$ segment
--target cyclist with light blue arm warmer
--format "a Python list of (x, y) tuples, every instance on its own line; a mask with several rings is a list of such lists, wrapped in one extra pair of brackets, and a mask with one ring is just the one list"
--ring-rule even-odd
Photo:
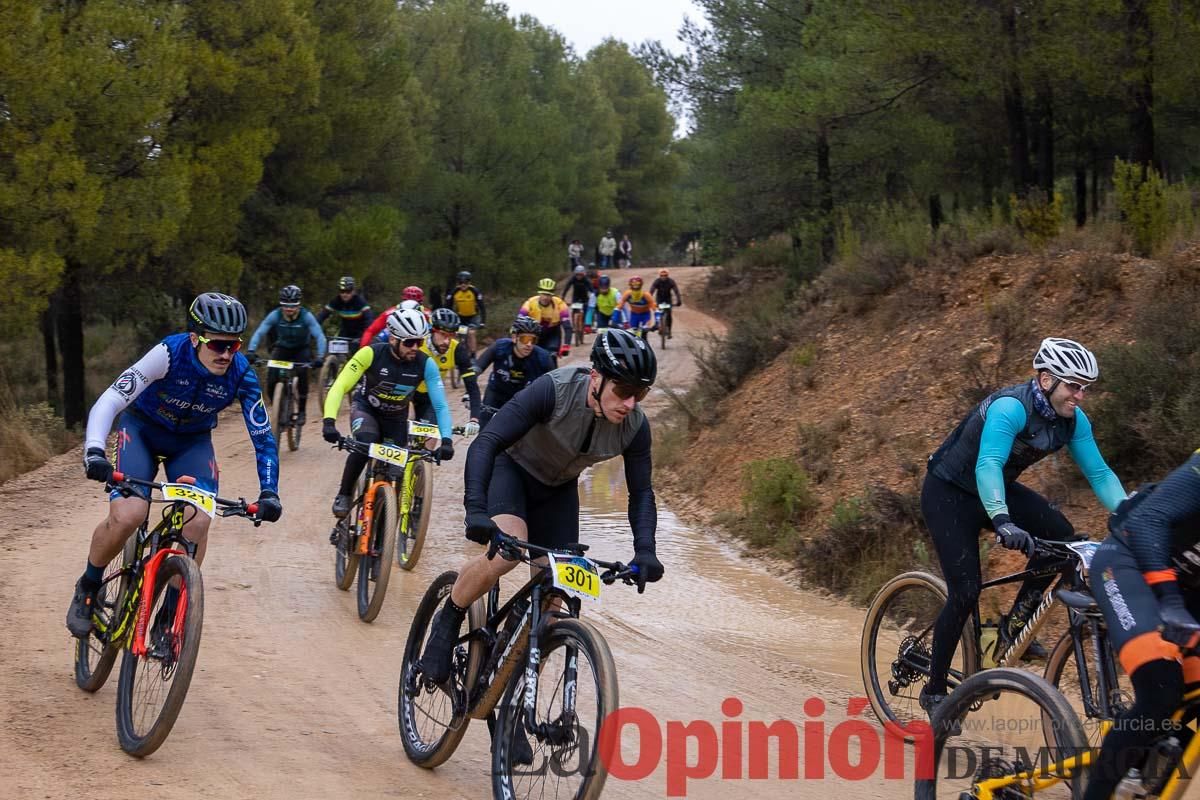
[[(1001, 389), (983, 400), (961, 423), (930, 458), (921, 496), (921, 507), (947, 583), (948, 599), (935, 624), (929, 681), (920, 694), (920, 703), (929, 714), (946, 697), (946, 678), (961, 632), (977, 603), (982, 584), (978, 542), (979, 529), (993, 528), (999, 545), (1034, 556), (1034, 538), (1063, 541), (1075, 538), (1074, 528), (1064, 515), (1041, 495), (1016, 481), (1024, 470), (1066, 446), (1102, 504), (1112, 512), (1126, 496), (1122, 484), (1102, 458), (1093, 436), (1091, 424), (1079, 404), (1087, 387), (1100, 376), (1094, 354), (1070, 339), (1046, 338), (1032, 361), (1038, 375), (1028, 382)], [(1011, 642), (1037, 606), (1053, 575), (1025, 580), (1001, 626), (1001, 637)], [(1034, 640), (1025, 651), (1028, 658), (1045, 657), (1045, 649)], [(1042, 559), (1030, 558), (1029, 568), (1040, 567)]]
[[(270, 312), (255, 331), (249, 344), (249, 357), (252, 364), (257, 360), (256, 348), (270, 333), (274, 333), (274, 341), (270, 355), (272, 359), (293, 362), (299, 381), (299, 413), (298, 424), (305, 425), (309, 384), (308, 379), (309, 366), (319, 367), (324, 358), (326, 349), (326, 338), (315, 315), (301, 306), (301, 289), (293, 284), (280, 290), (280, 307)], [(275, 384), (282, 374), (281, 370), (267, 370), (267, 398), (273, 398)], [(316, 358), (311, 357), (310, 338), (316, 341)]]

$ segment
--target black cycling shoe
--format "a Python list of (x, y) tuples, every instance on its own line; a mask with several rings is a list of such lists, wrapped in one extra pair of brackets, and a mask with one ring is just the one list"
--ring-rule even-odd
[(306, 412), (302, 410), (303, 411), (298, 412), (296, 422), (297, 426), (303, 426), (306, 422)]
[(332, 507), (332, 512), (335, 517), (339, 519), (344, 519), (349, 512), (352, 502), (350, 495), (340, 494), (335, 497)]
[(922, 688), (918, 698), (919, 705), (931, 719), (940, 705), (946, 700), (948, 696), (945, 692), (935, 693), (929, 692), (927, 686)]
[(420, 661), (421, 670), (428, 681), (436, 685), (443, 684), (449, 679), (452, 665), (453, 651), (465, 613), (450, 606), (448, 601), (437, 613), (432, 622), (429, 637), (426, 642)]
[(88, 589), (83, 586), (83, 578), (81, 577), (76, 584), (73, 597), (66, 618), (66, 627), (74, 637), (83, 639), (89, 635), (92, 629), (92, 617), (99, 587)]

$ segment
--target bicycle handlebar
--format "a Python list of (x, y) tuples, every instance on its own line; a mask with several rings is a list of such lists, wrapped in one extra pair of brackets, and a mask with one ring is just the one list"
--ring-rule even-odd
[[(590, 548), (587, 544), (578, 543), (555, 549), (538, 546), (511, 536), (497, 529), (487, 550), (487, 559), (492, 560), (498, 552), (527, 563), (541, 555), (570, 556), (581, 556)], [(604, 584), (608, 585), (620, 580), (629, 586), (634, 584), (639, 571), (637, 565), (626, 565), (621, 562), (607, 562), (592, 558), (588, 559), (605, 570), (599, 577)]]
[[(216, 514), (221, 517), (238, 516), (245, 517), (253, 521), (256, 526), (260, 525), (262, 521), (258, 516), (258, 502), (248, 502), (243, 498), (231, 500), (219, 497), (214, 495), (214, 501), (217, 507)], [(118, 471), (114, 471), (111, 478), (106, 482), (106, 488), (111, 491), (137, 486), (160, 490), (167, 484), (132, 477)]]

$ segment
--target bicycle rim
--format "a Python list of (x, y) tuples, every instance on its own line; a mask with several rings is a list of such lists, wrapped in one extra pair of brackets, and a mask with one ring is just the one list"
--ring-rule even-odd
[(280, 432), (284, 422), (284, 408), (286, 392), (286, 380), (280, 380), (276, 382), (272, 397), (271, 414), (271, 422), (272, 434), (277, 443), (280, 438)]
[[(134, 655), (132, 648), (125, 651), (120, 674), (117, 704), (117, 732), (122, 749), (134, 756), (143, 757), (156, 751), (168, 736), (180, 712), (191, 681), (199, 649), (203, 616), (203, 589), (199, 568), (191, 558), (173, 555), (163, 561), (156, 577), (154, 598), (142, 598), (142, 603), (151, 602), (151, 622), (145, 634), (147, 651), (143, 656)], [(182, 624), (165, 631), (155, 624), (163, 605), (165, 590), (172, 578), (179, 578), (183, 588), (174, 614), (184, 613)]]
[[(543, 637), (534, 724), (548, 727), (547, 737), (530, 735), (525, 726), (525, 672), (520, 672), (510, 684), (503, 703), (493, 743), (493, 793), (497, 797), (590, 800), (599, 797), (607, 776), (605, 761), (598, 751), (604, 746), (619, 747), (619, 741), (607, 742), (602, 737), (601, 725), (619, 706), (616, 673), (610, 649), (601, 634), (590, 624), (578, 619), (558, 619)], [(531, 766), (513, 763), (515, 737), (523, 737), (534, 754)], [(576, 675), (572, 685), (567, 679), (569, 664)], [(573, 712), (565, 703), (573, 700)]]
[[(1101, 728), (1104, 718), (1100, 713), (1104, 707), (1103, 700), (1099, 695), (1099, 666), (1090, 640), (1084, 640), (1083, 645), (1086, 660), (1084, 670), (1092, 700), (1092, 710), (1086, 707), (1083, 694), (1083, 677), (1077, 662), (1071, 631), (1066, 631), (1049, 654), (1044, 675), (1047, 681), (1059, 691), (1071, 706), (1081, 723), (1089, 745), (1099, 747), (1102, 739)], [(1131, 683), (1115, 658), (1111, 658), (1118, 684), (1116, 690), (1125, 709), (1134, 702)], [(1107, 647), (1107, 640), (1105, 636), (1103, 646)], [(1053, 720), (1045, 719), (1046, 726)], [(1050, 727), (1043, 727), (1048, 732)]]
[(422, 679), (418, 665), (432, 619), (449, 594), (457, 576), (457, 572), (449, 571), (440, 575), (426, 591), (413, 617), (405, 647), (399, 684), (397, 712), (399, 729), (406, 755), (414, 764), (431, 769), (445, 762), (457, 748), (470, 721), (466, 714), (466, 695), (463, 685), (466, 657), (464, 652), (456, 652), (450, 695), (442, 687), (427, 687)]
[[(354, 532), (360, 509), (356, 503), (350, 509), (345, 519), (338, 520), (335, 526), (337, 537), (335, 544), (335, 585), (345, 592), (353, 585), (360, 558), (356, 551), (356, 539)], [(353, 498), (359, 498), (365, 490), (365, 479), (361, 473), (353, 488)]]
[[(1038, 788), (1037, 797), (1047, 800), (1079, 800), (1087, 780), (1078, 780), (1080, 770), (1053, 769), (1052, 765), (1087, 752), (1088, 746), (1081, 725), (1067, 701), (1040, 676), (1014, 668), (987, 669), (964, 680), (939, 708), (931, 732), (920, 747), (932, 746), (932, 774), (918, 775), (915, 795), (918, 800), (955, 800), (976, 798), (975, 784), (986, 779), (1010, 779), (1003, 785), (990, 786), (994, 800), (1016, 800), (1033, 796), (1028, 781), (1012, 777), (1034, 766), (1061, 780)], [(1051, 745), (1047, 747), (1042, 720), (1051, 719)]]
[(296, 451), (299, 447), (302, 433), (301, 428), (292, 417), (299, 401), (297, 395), (290, 395), (287, 402), (288, 407), (286, 410), (289, 422), (287, 434), (289, 451)]
[(397, 524), (397, 500), (394, 487), (389, 484), (380, 484), (375, 491), (374, 507), (368, 555), (360, 556), (358, 575), (358, 613), (363, 622), (371, 622), (376, 618), (383, 604), (391, 572)]
[(423, 546), (431, 515), (433, 486), (433, 475), (432, 466), (426, 461), (422, 461), (414, 467), (412, 493), (409, 499), (409, 510), (401, 521), (401, 528), (396, 538), (397, 556), (396, 563), (402, 570), (412, 570), (418, 562)]
[[(860, 662), (866, 693), (876, 715), (890, 733), (911, 739), (902, 729), (915, 722), (924, 722), (928, 718), (919, 704), (918, 696), (926, 682), (932, 650), (934, 622), (946, 603), (946, 591), (943, 583), (934, 576), (919, 572), (909, 572), (892, 579), (879, 590), (868, 608), (860, 651)], [(950, 667), (960, 675), (976, 672), (976, 651), (969, 621)]]
[(106, 683), (122, 644), (117, 641), (110, 641), (114, 628), (119, 619), (129, 584), (128, 574), (117, 579), (112, 577), (126, 565), (132, 563), (136, 552), (136, 538), (140, 530), (131, 535), (120, 553), (105, 567), (105, 582), (97, 595), (96, 614), (104, 628), (104, 633), (94, 628), (86, 639), (75, 639), (75, 675), (77, 686), (85, 691), (95, 692)]

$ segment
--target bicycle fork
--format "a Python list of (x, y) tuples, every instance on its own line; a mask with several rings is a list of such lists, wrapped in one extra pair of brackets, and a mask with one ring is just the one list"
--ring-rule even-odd
[(387, 481), (377, 480), (370, 484), (363, 499), (362, 511), (359, 517), (359, 527), (355, 552), (360, 556), (371, 554), (369, 542), (371, 536), (376, 489), (382, 484), (386, 485)]
[(525, 730), (539, 741), (549, 743), (553, 746), (562, 746), (573, 741), (575, 734), (575, 705), (577, 693), (577, 648), (568, 645), (564, 674), (562, 702), (563, 706), (559, 719), (537, 722), (537, 701), (540, 658), (540, 633), (543, 629), (542, 623), (541, 594), (539, 588), (535, 587), (531, 599), (531, 634), (526, 666), (523, 708)]

